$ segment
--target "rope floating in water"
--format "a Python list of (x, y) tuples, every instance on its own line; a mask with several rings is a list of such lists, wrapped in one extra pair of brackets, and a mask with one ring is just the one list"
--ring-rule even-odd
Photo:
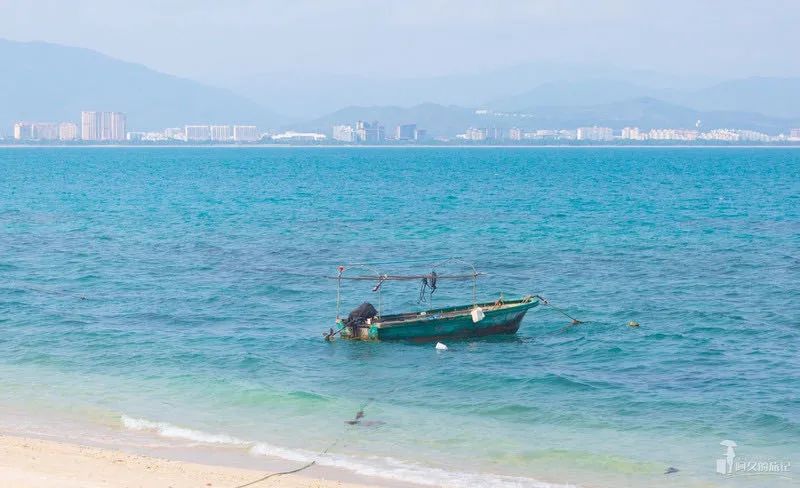
[(537, 298), (545, 305), (552, 307), (552, 308), (568, 318), (572, 321), (572, 325), (578, 325), (583, 323), (583, 322), (570, 315), (566, 312), (558, 307), (553, 305), (546, 299), (538, 295), (533, 295)]

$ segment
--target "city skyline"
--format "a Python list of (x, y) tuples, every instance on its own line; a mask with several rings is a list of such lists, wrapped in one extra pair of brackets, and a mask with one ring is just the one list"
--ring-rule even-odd
[[(697, 120), (693, 129), (660, 127), (648, 129), (630, 125), (617, 130), (597, 124), (572, 128), (535, 128), (515, 126), (509, 128), (468, 126), (462, 133), (432, 136), (416, 123), (399, 124), (387, 131), (385, 126), (378, 120), (369, 121), (359, 120), (352, 124), (343, 123), (333, 125), (327, 133), (302, 131), (291, 129), (282, 131), (267, 130), (263, 132), (255, 125), (233, 124), (187, 124), (182, 127), (171, 127), (156, 131), (126, 131), (126, 114), (119, 112), (82, 111), (80, 128), (74, 122), (18, 122), (13, 125), (12, 139), (18, 143), (59, 141), (65, 143), (78, 141), (91, 142), (161, 143), (166, 142), (211, 143), (308, 142), (314, 143), (329, 142), (350, 144), (437, 143), (531, 143), (546, 141), (562, 143), (581, 142), (601, 143), (666, 141), (688, 143), (702, 142), (749, 143), (800, 143), (800, 127), (773, 135), (754, 130), (723, 127), (701, 130), (702, 120)], [(482, 115), (486, 110), (478, 110)]]

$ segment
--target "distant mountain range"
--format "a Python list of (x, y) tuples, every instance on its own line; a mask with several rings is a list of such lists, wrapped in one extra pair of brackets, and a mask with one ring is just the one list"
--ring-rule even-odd
[(34, 121), (78, 121), (82, 110), (119, 111), (127, 113), (128, 127), (138, 130), (180, 126), (189, 123), (251, 123), (266, 127), (276, 125), (286, 120), (246, 98), (228, 90), (157, 72), (141, 65), (120, 61), (91, 50), (38, 42), (17, 42), (0, 39), (0, 64), (3, 68), (3, 74), (0, 78), (0, 122), (4, 128), (19, 120)]
[(497, 110), (523, 111), (542, 106), (571, 106), (604, 104), (645, 97), (658, 99), (704, 111), (724, 111), (761, 113), (767, 116), (800, 119), (800, 78), (776, 78), (754, 77), (721, 82), (700, 89), (656, 88), (626, 81), (593, 78), (577, 81), (557, 81), (544, 83), (519, 94), (490, 101), (484, 105)]
[[(330, 133), (332, 125), (367, 120), (379, 120), (390, 130), (399, 123), (414, 123), (435, 135), (454, 135), (469, 127), (571, 128), (588, 125), (690, 128), (700, 119), (702, 128), (730, 127), (776, 133), (800, 125), (800, 78), (750, 78), (726, 81), (669, 77), (655, 72), (622, 70), (610, 66), (536, 62), (479, 73), (428, 78), (379, 80), (358, 76), (324, 76), (262, 75), (233, 80), (219, 79), (229, 88), (222, 88), (154, 71), (142, 65), (117, 60), (91, 50), (38, 42), (29, 43), (0, 40), (0, 64), (5, 69), (0, 81), (0, 127), (6, 134), (14, 121), (77, 121), (81, 110), (121, 111), (127, 113), (129, 130), (147, 130), (187, 124), (253, 123), (263, 129), (276, 128), (304, 129)], [(291, 117), (277, 115), (276, 111), (291, 113)]]
[(390, 130), (400, 123), (417, 123), (418, 127), (427, 129), (431, 136), (450, 136), (462, 132), (468, 127), (494, 127), (506, 129), (516, 127), (527, 129), (535, 128), (572, 129), (580, 126), (599, 125), (619, 129), (628, 126), (637, 126), (643, 129), (658, 128), (695, 128), (699, 121), (700, 129), (721, 128), (745, 128), (774, 134), (800, 125), (800, 118), (790, 118), (771, 117), (756, 113), (732, 111), (701, 111), (647, 97), (593, 105), (568, 105), (532, 107), (519, 113), (485, 111), (427, 103), (405, 108), (392, 106), (349, 107), (311, 121), (292, 125), (303, 129), (331, 134), (331, 126), (338, 124), (350, 124), (358, 120), (378, 120)]
[(774, 116), (792, 118), (796, 119), (800, 117), (800, 78), (784, 78), (753, 77), (727, 81), (681, 95), (676, 96), (675, 101), (703, 110), (730, 110), (756, 112)]

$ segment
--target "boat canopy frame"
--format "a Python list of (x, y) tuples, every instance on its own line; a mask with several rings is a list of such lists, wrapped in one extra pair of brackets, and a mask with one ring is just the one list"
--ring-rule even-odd
[[(383, 283), (389, 281), (416, 281), (435, 278), (435, 280), (472, 280), (472, 304), (477, 305), (477, 280), (479, 276), (484, 276), (486, 273), (478, 272), (473, 264), (460, 258), (451, 257), (431, 265), (432, 273), (415, 275), (398, 275), (383, 273), (370, 264), (366, 263), (356, 263), (337, 265), (337, 276), (328, 278), (337, 280), (336, 315), (337, 323), (341, 318), (341, 288), (343, 280), (362, 281), (371, 281), (376, 283), (372, 291), (378, 293), (378, 317), (382, 317), (382, 300), (381, 291)], [(446, 265), (454, 263), (461, 264), (470, 269), (472, 273), (458, 274), (437, 274), (436, 270)], [(358, 269), (365, 270), (371, 274), (352, 276), (345, 276), (345, 272), (351, 269)]]

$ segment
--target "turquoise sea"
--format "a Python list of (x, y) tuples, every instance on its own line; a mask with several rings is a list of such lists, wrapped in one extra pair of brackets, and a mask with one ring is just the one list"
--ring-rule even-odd
[[(0, 424), (3, 430), (167, 451), (171, 449), (273, 469), (295, 469), (336, 441), (319, 463), (325, 468), (386, 483), (446, 486), (639, 486), (643, 487), (796, 486), (800, 484), (800, 150), (755, 148), (8, 148), (0, 150)], [(387, 273), (426, 273), (434, 261), (457, 255), (487, 273), (477, 286), (480, 299), (538, 293), (586, 322), (574, 328), (552, 308), (531, 309), (517, 335), (448, 342), (449, 351), (437, 351), (432, 344), (324, 342), (321, 334), (334, 324), (336, 301), (336, 265), (364, 261)], [(737, 458), (791, 463), (784, 474), (716, 473), (717, 460), (725, 457), (724, 440), (735, 440)], [(382, 287), (383, 310), (418, 310), (418, 283), (388, 283)], [(470, 283), (440, 282), (433, 305), (470, 303)], [(344, 312), (374, 297), (370, 283), (349, 283), (343, 291)], [(345, 424), (365, 402), (366, 426)]]

